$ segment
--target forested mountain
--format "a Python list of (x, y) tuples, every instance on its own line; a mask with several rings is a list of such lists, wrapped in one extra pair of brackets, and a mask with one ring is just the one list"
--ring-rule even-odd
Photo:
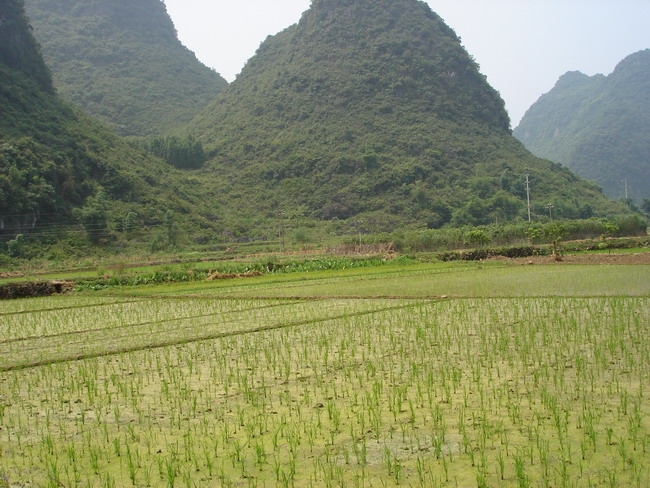
[(83, 224), (92, 239), (100, 240), (107, 237), (108, 227), (114, 230), (124, 227), (113, 223), (123, 221), (130, 214), (131, 226), (150, 225), (163, 222), (168, 211), (173, 211), (181, 218), (199, 225), (203, 222), (199, 214), (200, 204), (187, 196), (183, 186), (184, 177), (160, 159), (136, 150), (78, 109), (59, 99), (54, 93), (49, 75), (30, 30), (23, 8), (23, 0), (0, 0), (0, 81), (0, 236), (8, 237), (35, 232), (45, 239), (63, 237), (66, 224)]
[[(554, 204), (554, 217), (581, 217), (617, 212), (624, 208), (606, 199), (595, 185), (587, 183), (557, 164), (532, 156), (512, 135), (502, 99), (487, 83), (455, 34), (426, 4), (417, 0), (315, 0), (298, 24), (266, 40), (236, 80), (181, 133), (150, 139), (148, 148), (166, 158), (171, 165), (132, 146), (56, 95), (22, 9), (22, 0), (0, 0), (0, 38), (12, 41), (0, 44), (0, 231), (6, 235), (40, 230), (40, 237), (58, 236), (63, 224), (81, 222), (92, 239), (102, 240), (137, 227), (161, 224), (167, 242), (173, 242), (175, 224), (182, 224), (184, 239), (215, 240), (273, 237), (284, 225), (318, 227), (320, 232), (360, 232), (486, 223), (526, 217), (526, 178), (529, 174), (534, 219), (548, 214), (546, 204)], [(93, 8), (113, 10), (113, 3), (96, 3)], [(150, 1), (129, 4), (137, 12)], [(92, 18), (109, 31), (101, 16)], [(68, 0), (54, 3), (73, 7)]]
[[(39, 47), (31, 34), (29, 22), (25, 16), (22, 1), (7, 1), (3, 0), (0, 4), (0, 32), (1, 36), (0, 51), (0, 62), (5, 69), (9, 69), (28, 78), (38, 86), (40, 90), (50, 93), (53, 92), (51, 76), (42, 59)], [(3, 83), (0, 88), (4, 87)]]
[(189, 127), (203, 143), (212, 158), (202, 171), (202, 178), (213, 178), (212, 198), (221, 203), (222, 213), (236, 215), (239, 226), (261, 211), (267, 216), (289, 215), (331, 221), (363, 222), (365, 228), (375, 230), (409, 226), (438, 227), (445, 224), (476, 224), (513, 219), (526, 216), (526, 174), (530, 175), (534, 214), (547, 215), (546, 204), (552, 202), (559, 217), (577, 217), (612, 211), (611, 204), (593, 184), (586, 183), (558, 165), (532, 156), (511, 134), (508, 117), (498, 93), (489, 86), (472, 57), (465, 51), (455, 33), (424, 3), (417, 0), (315, 0), (297, 24), (266, 40), (235, 81)]
[(159, 0), (25, 0), (27, 13), (34, 28), (34, 35), (41, 45), (46, 63), (53, 73), (54, 84), (61, 96), (98, 118), (121, 135), (142, 135), (161, 134), (188, 122), (221, 91), (227, 86), (227, 82), (218, 74), (198, 61), (194, 54), (181, 44), (163, 2)]
[(562, 163), (579, 175), (602, 186), (610, 197), (619, 199), (624, 197), (626, 182), (629, 197), (638, 200), (650, 198), (650, 48), (631, 55), (622, 61), (609, 76), (598, 75), (590, 77), (579, 72), (570, 72), (562, 76), (552, 90), (543, 96), (528, 110), (514, 133), (534, 154)]

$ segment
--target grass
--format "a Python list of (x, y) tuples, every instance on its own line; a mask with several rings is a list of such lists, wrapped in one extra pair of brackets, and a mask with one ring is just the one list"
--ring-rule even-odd
[(498, 262), (456, 262), (397, 266), (389, 266), (359, 270), (355, 269), (342, 270), (335, 273), (323, 272), (296, 273), (289, 275), (269, 275), (251, 280), (241, 280), (218, 282), (193, 282), (181, 284), (126, 288), (118, 290), (107, 290), (108, 293), (148, 295), (162, 295), (194, 294), (236, 297), (256, 296), (261, 297), (326, 297), (349, 296), (374, 297), (438, 297), (442, 296), (473, 297), (542, 296), (650, 295), (650, 282), (647, 278), (647, 266), (631, 265), (601, 266), (573, 265), (569, 268), (553, 265), (515, 266)]
[(650, 404), (647, 399), (650, 365), (650, 294), (647, 265), (625, 266), (546, 265), (511, 266), (500, 263), (444, 263), (271, 275), (236, 280), (129, 287), (2, 303), (0, 337), (0, 475), (10, 483), (40, 486), (295, 486), (549, 486), (647, 486), (650, 482)]

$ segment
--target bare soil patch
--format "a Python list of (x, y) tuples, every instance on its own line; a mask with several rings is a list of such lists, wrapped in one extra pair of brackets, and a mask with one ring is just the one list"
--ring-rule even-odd
[(50, 282), (37, 282), (15, 283), (0, 285), (0, 300), (7, 299), (29, 298), (47, 296), (69, 292), (74, 286), (72, 282), (58, 281), (52, 281)]
[(19, 272), (0, 272), (0, 279), (17, 278), (25, 276), (21, 273)]

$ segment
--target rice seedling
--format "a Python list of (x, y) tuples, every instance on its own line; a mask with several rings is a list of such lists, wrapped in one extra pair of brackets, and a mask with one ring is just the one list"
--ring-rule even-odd
[[(607, 486), (650, 485), (648, 438), (650, 346), (644, 339), (650, 326), (649, 297), (637, 291), (616, 296), (608, 286), (603, 294), (562, 293), (557, 296), (483, 296), (474, 285), (466, 298), (441, 299), (403, 283), (408, 281), (442, 291), (441, 271), (427, 275), (419, 269), (390, 272), (399, 292), (386, 293), (385, 273), (368, 273), (368, 286), (341, 273), (302, 285), (303, 299), (295, 288), (302, 283), (292, 278), (283, 290), (253, 282), (218, 286), (200, 296), (114, 297), (84, 295), (35, 300), (1, 310), (8, 325), (0, 329), (0, 470), (12, 484), (98, 486), (584, 486), (598, 482)], [(463, 281), (507, 273), (504, 268), (461, 270), (462, 279), (445, 270), (445, 279)], [(304, 298), (318, 288), (323, 292), (319, 298)], [(510, 278), (522, 277), (518, 267)], [(354, 285), (356, 293), (343, 296)]]

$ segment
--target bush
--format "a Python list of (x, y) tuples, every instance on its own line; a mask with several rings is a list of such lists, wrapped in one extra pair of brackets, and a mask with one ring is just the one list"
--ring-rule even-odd
[(612, 219), (613, 223), (619, 228), (618, 236), (640, 236), (647, 235), (648, 225), (648, 220), (639, 214), (633, 214), (629, 215), (625, 215), (617, 216)]
[(647, 235), (647, 222), (641, 215), (624, 215), (608, 219), (596, 218), (581, 220), (557, 220), (545, 223), (533, 223), (522, 221), (516, 223), (494, 224), (485, 226), (433, 229), (414, 231), (392, 238), (400, 252), (431, 252), (464, 248), (468, 246), (481, 247), (489, 243), (501, 246), (515, 246), (527, 242), (531, 244), (546, 244), (555, 241), (590, 239), (619, 236), (624, 237)]
[(7, 243), (7, 252), (9, 256), (14, 258), (23, 257), (23, 251), (25, 244), (24, 234), (18, 234), (15, 239), (11, 240)]

